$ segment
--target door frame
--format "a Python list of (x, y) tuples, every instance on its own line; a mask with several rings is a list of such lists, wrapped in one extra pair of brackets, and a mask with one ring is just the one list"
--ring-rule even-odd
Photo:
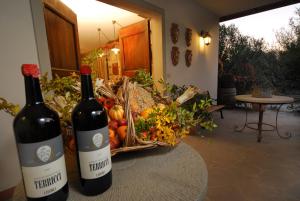
[(48, 47), (48, 43), (46, 29), (44, 17), (43, 3), (42, 1), (30, 0), (30, 4), (32, 13), (33, 25), (34, 32), (36, 43), (39, 64), (40, 70), (43, 73), (48, 72), (47, 76), (50, 80), (52, 78), (50, 56)]
[[(151, 72), (154, 80), (157, 81), (162, 78), (166, 81), (166, 45), (165, 22), (165, 10), (152, 4), (144, 1), (136, 0), (97, 0), (104, 3), (117, 7), (136, 13), (145, 18), (150, 19), (150, 32), (152, 32), (150, 35), (156, 35), (153, 38), (150, 36), (151, 48), (151, 56), (152, 60), (151, 65)], [(162, 69), (158, 69), (159, 66)]]

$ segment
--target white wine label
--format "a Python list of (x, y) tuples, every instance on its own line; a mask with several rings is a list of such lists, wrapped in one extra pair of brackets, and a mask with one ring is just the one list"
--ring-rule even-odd
[(89, 131), (78, 131), (76, 132), (79, 155), (79, 160), (81, 177), (85, 179), (95, 179), (101, 177), (105, 175), (110, 171), (112, 167), (111, 162), (111, 156), (109, 140), (108, 133), (108, 126), (100, 129)]
[(80, 163), (81, 177), (85, 179), (93, 179), (101, 177), (105, 175), (110, 171), (112, 167), (111, 164), (110, 149), (110, 145), (105, 146), (107, 147), (95, 151), (85, 152), (80, 152), (79, 150), (79, 157)]
[(60, 135), (49, 140), (44, 141), (35, 143), (18, 143), (18, 149), (25, 189), (27, 197), (36, 198), (47, 196), (61, 189), (67, 182), (67, 178), (63, 148), (62, 140), (62, 136)]
[(57, 159), (58, 160), (52, 162), (45, 165), (34, 167), (26, 167), (22, 166), (22, 170), (25, 188), (25, 189), (27, 196), (33, 198), (37, 198), (49, 195), (61, 189), (67, 182), (67, 176), (65, 166), (65, 160), (64, 155)]

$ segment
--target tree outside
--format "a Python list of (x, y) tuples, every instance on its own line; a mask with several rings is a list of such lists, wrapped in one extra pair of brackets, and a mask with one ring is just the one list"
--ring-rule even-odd
[(296, 95), (300, 96), (300, 7), (295, 12), (295, 16), (290, 19), (288, 28), (283, 28), (276, 33), (276, 38), (279, 46), (271, 48), (270, 49), (264, 39), (256, 39), (252, 37), (243, 35), (236, 26), (232, 25), (227, 26), (223, 25), (220, 26), (219, 63), (219, 83), (222, 83), (222, 79), (224, 76), (233, 75), (235, 81), (235, 85), (237, 90), (237, 94), (251, 93), (254, 87), (257, 86), (264, 88), (270, 88), (273, 90), (273, 94)]

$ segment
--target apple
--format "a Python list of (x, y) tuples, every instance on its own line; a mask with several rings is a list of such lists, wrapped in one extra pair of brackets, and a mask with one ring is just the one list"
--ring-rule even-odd
[(156, 128), (154, 127), (152, 127), (149, 129), (150, 133), (155, 133), (156, 132)]
[(109, 129), (109, 138), (111, 138), (115, 137), (115, 131), (111, 129)]
[(118, 123), (119, 126), (127, 126), (127, 120), (123, 118), (124, 119), (119, 120)]
[(118, 121), (114, 120), (111, 120), (108, 124), (110, 129), (115, 130), (117, 130), (119, 126), (118, 125)]
[(113, 136), (115, 137), (110, 138), (110, 147), (111, 151), (112, 149), (116, 149), (116, 148), (120, 147), (120, 141), (117, 136)]
[(156, 133), (152, 133), (150, 139), (152, 141), (156, 141), (157, 140), (157, 136)]

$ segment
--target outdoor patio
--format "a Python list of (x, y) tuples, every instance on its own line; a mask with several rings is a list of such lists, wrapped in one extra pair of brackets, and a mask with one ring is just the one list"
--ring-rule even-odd
[[(300, 159), (299, 155), (300, 149), (300, 113), (292, 112), (281, 112), (279, 115), (279, 129), (281, 133), (288, 131), (292, 132), (292, 138), (288, 139), (282, 139), (277, 136), (276, 132), (263, 132), (263, 138), (261, 143), (257, 143), (256, 138), (257, 131), (246, 128), (242, 133), (234, 132), (235, 125), (242, 126), (245, 119), (245, 113), (243, 109), (223, 110), (225, 118), (221, 120), (219, 113), (215, 113), (214, 118), (219, 127), (211, 133), (201, 131), (187, 138), (184, 140), (199, 152), (206, 162), (209, 175), (208, 184), (208, 191), (206, 201), (264, 201), (268, 200), (285, 201), (296, 201), (300, 200), (300, 193), (299, 189), (300, 183)], [(275, 111), (265, 111), (264, 121), (268, 123), (275, 123)], [(251, 112), (249, 116), (250, 122), (259, 118), (257, 113)]]

